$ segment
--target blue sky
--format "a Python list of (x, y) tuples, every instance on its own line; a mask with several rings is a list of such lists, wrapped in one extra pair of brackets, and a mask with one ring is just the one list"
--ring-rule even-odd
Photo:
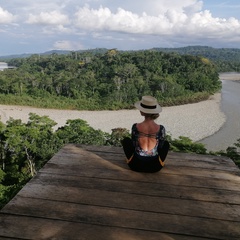
[(126, 0), (33, 0), (9, 0), (11, 1), (0, 1), (0, 56), (25, 53), (40, 53), (54, 49), (61, 50), (78, 50), (98, 48), (116, 48), (120, 50), (130, 50), (149, 49), (155, 47), (180, 47), (194, 45), (210, 46), (218, 48), (226, 47), (236, 48), (240, 48), (240, 1), (236, 0), (205, 0), (201, 1), (195, 0)]

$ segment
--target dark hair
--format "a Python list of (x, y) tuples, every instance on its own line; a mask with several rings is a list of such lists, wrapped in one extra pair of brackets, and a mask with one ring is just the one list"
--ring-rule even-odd
[(158, 118), (159, 117), (159, 113), (155, 114), (150, 114), (142, 112), (141, 111), (142, 116), (146, 117), (147, 118), (151, 118), (149, 119), (154, 120)]

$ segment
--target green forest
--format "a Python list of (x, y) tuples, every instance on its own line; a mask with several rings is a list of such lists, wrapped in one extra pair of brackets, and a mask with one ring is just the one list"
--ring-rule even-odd
[(0, 103), (7, 104), (17, 104), (51, 108), (62, 108), (84, 110), (100, 110), (105, 109), (114, 110), (131, 107), (132, 103), (140, 99), (142, 95), (152, 95), (156, 97), (163, 106), (175, 105), (204, 100), (221, 88), (221, 83), (218, 78), (218, 72), (214, 64), (206, 58), (202, 57), (172, 53), (166, 53), (154, 51), (144, 51), (122, 52), (113, 49), (102, 54), (91, 52), (85, 52), (83, 53), (75, 52), (65, 55), (52, 54), (47, 56), (33, 55), (27, 58), (12, 59), (8, 63), (16, 68), (3, 71), (0, 75)]
[[(156, 97), (162, 106), (176, 105), (204, 100), (221, 89), (221, 83), (218, 76), (219, 64), (203, 56), (195, 56), (173, 52), (169, 53), (154, 50), (122, 52), (113, 49), (102, 52), (97, 51), (71, 52), (67, 54), (57, 54), (43, 55), (35, 54), (25, 58), (14, 58), (8, 60), (8, 64), (17, 68), (0, 71), (0, 104), (13, 104), (49, 108), (87, 110), (107, 110), (130, 109), (135, 101), (140, 99), (142, 95), (152, 95)], [(27, 124), (18, 119), (10, 119), (6, 124), (0, 123), (0, 208), (10, 200), (64, 144), (71, 143), (120, 146), (120, 139), (131, 134), (125, 129), (116, 129), (110, 134), (92, 128), (82, 119), (68, 120), (65, 126), (54, 131), (55, 122), (47, 117), (42, 117), (31, 113)], [(193, 152), (206, 155), (207, 151), (202, 144), (196, 143), (185, 137), (174, 139), (167, 135), (172, 151)], [(240, 157), (237, 151), (240, 141), (225, 151), (210, 154), (222, 155), (231, 157), (240, 166)]]

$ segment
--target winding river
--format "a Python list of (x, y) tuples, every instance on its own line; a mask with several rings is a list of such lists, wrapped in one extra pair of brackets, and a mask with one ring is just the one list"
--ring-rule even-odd
[(240, 81), (232, 81), (228, 79), (240, 80), (240, 74), (227, 73), (229, 74), (224, 74), (219, 76), (222, 82), (222, 90), (221, 109), (226, 117), (226, 121), (219, 131), (212, 135), (200, 141), (202, 143), (205, 145), (207, 149), (212, 151), (225, 150), (230, 146), (237, 142), (237, 139), (240, 139)]

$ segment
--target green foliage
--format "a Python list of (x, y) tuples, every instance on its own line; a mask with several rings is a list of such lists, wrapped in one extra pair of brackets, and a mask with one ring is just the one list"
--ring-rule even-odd
[(12, 199), (23, 186), (24, 185), (16, 184), (7, 186), (0, 184), (0, 209), (8, 202)]
[[(44, 164), (47, 159), (52, 156), (61, 145), (61, 142), (54, 139), (53, 134), (52, 127), (57, 124), (46, 116), (41, 117), (35, 114), (30, 113), (29, 120), (27, 124), (22, 123), (21, 120), (16, 120), (10, 119), (7, 123), (7, 127), (3, 134), (5, 140), (3, 141), (5, 152), (6, 159), (5, 161), (6, 169), (11, 168), (11, 175), (17, 176), (18, 175), (23, 175), (27, 178), (23, 178), (23, 181), (28, 179), (28, 177), (34, 176), (37, 170)], [(18, 168), (14, 168), (17, 164)]]
[(56, 133), (59, 139), (61, 139), (63, 143), (77, 143), (81, 144), (98, 145), (105, 145), (106, 141), (109, 136), (107, 133), (105, 133), (100, 130), (94, 130), (93, 128), (88, 125), (86, 121), (80, 119), (77, 119), (73, 120), (68, 120), (65, 126), (58, 129)]
[(240, 169), (240, 139), (238, 139), (236, 143), (235, 142), (233, 147), (228, 147), (225, 152), (224, 150), (223, 152), (223, 150), (212, 154), (223, 156), (225, 156), (231, 158)]
[(234, 48), (214, 48), (206, 46), (187, 46), (189, 47), (175, 48), (154, 48), (155, 51), (158, 51), (168, 53), (177, 53), (183, 55), (188, 55), (205, 57), (201, 59), (208, 65), (208, 61), (206, 61), (206, 58), (210, 60), (213, 64), (214, 63), (219, 73), (220, 72), (239, 72), (240, 70), (240, 49)]
[(216, 67), (208, 59), (200, 57), (170, 53), (166, 53), (155, 51), (141, 51), (119, 52), (115, 49), (96, 54), (89, 52), (73, 52), (67, 55), (59, 55), (55, 54), (48, 56), (31, 55), (31, 57), (19, 59), (13, 59), (8, 63), (17, 67), (17, 69), (8, 69), (0, 72), (0, 102), (6, 104), (15, 104), (36, 106), (36, 107), (68, 109), (93, 110), (130, 108), (135, 101), (141, 98), (142, 95), (151, 95), (156, 96), (160, 103), (164, 106), (203, 100), (221, 87)]
[(0, 142), (0, 156), (1, 160), (0, 179), (0, 204), (6, 203), (30, 178), (34, 176), (39, 169), (56, 153), (63, 144), (62, 140), (60, 140), (52, 129), (56, 124), (54, 121), (45, 116), (41, 117), (30, 112), (28, 123), (22, 123), (20, 119), (15, 120), (11, 118), (6, 125), (7, 126), (1, 125)]
[(109, 139), (107, 141), (107, 145), (118, 146), (118, 147), (122, 146), (121, 144), (121, 140), (126, 137), (130, 137), (130, 133), (127, 129), (123, 128), (114, 128), (116, 129), (112, 129), (112, 132)]
[(0, 170), (0, 183), (2, 183), (5, 177), (6, 173), (1, 169)]
[(171, 144), (171, 150), (177, 152), (195, 153), (202, 154), (206, 154), (207, 152), (207, 151), (203, 144), (194, 142), (190, 139), (187, 137), (181, 136), (177, 139), (170, 139), (172, 138), (168, 137)]

